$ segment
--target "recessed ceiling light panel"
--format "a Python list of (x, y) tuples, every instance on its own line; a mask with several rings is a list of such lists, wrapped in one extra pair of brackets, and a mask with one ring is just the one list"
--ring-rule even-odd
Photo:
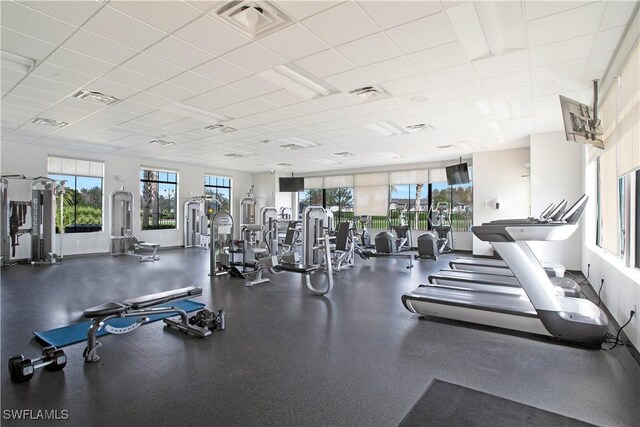
[(121, 101), (122, 99), (96, 91), (92, 91), (87, 89), (79, 89), (79, 90), (70, 95), (70, 97), (82, 100), (103, 104), (109, 106), (113, 105)]
[(363, 102), (368, 102), (389, 97), (389, 94), (382, 88), (378, 86), (365, 86), (367, 87), (357, 88), (348, 92)]
[(417, 123), (419, 124), (415, 124), (406, 126), (406, 129), (412, 132), (427, 131), (434, 130), (434, 128), (431, 124), (425, 123)]
[(163, 147), (170, 146), (174, 146), (175, 144), (175, 142), (159, 139), (153, 139), (155, 140), (149, 141), (149, 144), (163, 146)]
[(37, 117), (33, 119), (29, 122), (31, 123), (56, 127), (64, 127), (68, 125), (69, 124), (68, 122), (60, 121), (55, 120), (46, 118), (38, 117)]

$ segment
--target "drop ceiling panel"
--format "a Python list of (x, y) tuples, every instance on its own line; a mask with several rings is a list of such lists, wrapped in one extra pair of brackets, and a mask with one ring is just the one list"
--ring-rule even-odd
[(626, 25), (637, 3), (633, 1), (608, 1), (605, 12), (602, 20), (600, 29), (602, 30), (618, 26), (622, 26)]
[[(114, 96), (118, 98), (124, 99), (140, 91), (134, 88), (101, 78), (92, 82), (85, 86), (89, 90), (95, 91)], [(72, 91), (67, 94), (73, 93)]]
[(222, 84), (214, 80), (209, 79), (193, 72), (188, 71), (167, 80), (167, 83), (187, 89), (194, 92), (201, 93), (220, 87)]
[(456, 41), (457, 37), (445, 14), (441, 12), (388, 30), (386, 32), (391, 39), (404, 53), (410, 53)]
[(2, 4), (2, 15), (0, 18), (2, 26), (55, 44), (60, 44), (75, 31), (77, 27), (65, 22), (42, 13), (16, 2), (4, 1)]
[(177, 66), (143, 53), (141, 53), (122, 64), (120, 67), (133, 71), (144, 74), (150, 77), (163, 81), (179, 74), (185, 71), (184, 68)]
[(334, 50), (330, 49), (307, 57), (294, 62), (311, 73), (321, 78), (355, 68), (353, 64)]
[(374, 33), (378, 31), (378, 27), (363, 11), (357, 3), (353, 2), (346, 2), (302, 21), (302, 24), (328, 43), (332, 45), (336, 45), (348, 42)]
[(337, 50), (348, 59), (358, 66), (362, 66), (397, 57), (403, 54), (389, 39), (384, 33), (377, 33), (372, 35), (353, 41), (337, 47)]
[(214, 55), (201, 49), (172, 36), (170, 36), (155, 44), (146, 50), (145, 53), (183, 68), (190, 69), (213, 59)]
[(542, 67), (539, 67), (531, 69), (531, 78), (533, 83), (538, 83), (555, 80), (561, 78), (566, 78), (574, 76), (580, 76), (586, 69), (588, 62), (588, 58), (583, 58), (565, 62)]
[(90, 17), (102, 7), (101, 3), (97, 1), (39, 1), (30, 1), (18, 2), (23, 5), (76, 26), (80, 26)]
[(281, 90), (281, 87), (276, 85), (265, 79), (257, 75), (253, 75), (253, 76), (245, 78), (229, 85), (232, 87), (241, 90), (249, 94), (257, 97), (263, 95)]
[(74, 92), (77, 88), (77, 87), (59, 82), (31, 75), (29, 75), (21, 82), (19, 86), (23, 86), (30, 88), (63, 96), (67, 96)]
[[(94, 77), (90, 75), (81, 73), (46, 62), (39, 65), (32, 73), (32, 75), (61, 82), (72, 86), (81, 87), (94, 79)], [(4, 68), (3, 70), (3, 79), (4, 77)]]
[(1, 37), (2, 49), (25, 57), (37, 60), (42, 60), (52, 52), (56, 47), (56, 45), (4, 27), (1, 27)]
[(396, 1), (386, 0), (388, 1), (379, 1), (363, 2), (361, 5), (365, 10), (384, 30), (426, 16), (434, 14), (442, 10), (440, 2)]
[(473, 68), (469, 63), (465, 64), (431, 72), (425, 73), (424, 75), (431, 84), (435, 87), (442, 87), (454, 84), (467, 82), (469, 81), (476, 80), (476, 76)]
[(427, 72), (463, 64), (468, 61), (466, 55), (458, 41), (433, 48), (424, 50), (408, 55), (407, 56), (420, 72)]
[(625, 26), (619, 26), (598, 33), (591, 55), (597, 55), (603, 53), (610, 52), (614, 51), (617, 47), (618, 43), (622, 36), (624, 32)]
[(80, 29), (70, 37), (62, 46), (76, 52), (102, 60), (116, 65), (135, 55), (138, 51), (129, 47), (106, 38), (99, 35), (83, 29)]
[(306, 99), (290, 91), (285, 89), (286, 90), (281, 90), (264, 95), (260, 98), (275, 104), (281, 107), (289, 106), (295, 104), (297, 110), (299, 103), (305, 101)]
[(198, 92), (192, 91), (185, 88), (174, 85), (166, 82), (163, 82), (146, 90), (146, 92), (178, 101), (181, 101), (188, 98), (198, 95)]
[(333, 7), (343, 2), (341, 1), (326, 1), (323, 0), (319, 1), (278, 1), (278, 6), (282, 8), (285, 12), (297, 20), (301, 20), (310, 16), (315, 15), (325, 10)]
[(84, 25), (84, 29), (91, 31), (108, 39), (118, 42), (135, 49), (143, 49), (165, 37), (166, 33), (137, 20), (106, 5), (92, 18)]
[(158, 80), (143, 74), (132, 71), (119, 67), (106, 74), (102, 77), (105, 80), (120, 84), (121, 85), (133, 88), (139, 90), (144, 90), (161, 82)]
[(245, 36), (228, 27), (210, 16), (204, 16), (175, 32), (174, 36), (215, 55), (221, 55), (250, 42), (250, 40)]
[(416, 74), (405, 78), (388, 81), (383, 84), (384, 88), (390, 93), (397, 96), (402, 94), (411, 93), (432, 88), (433, 87), (421, 74)]
[(259, 43), (274, 52), (291, 61), (322, 51), (330, 47), (315, 35), (300, 24), (295, 24), (259, 39)]
[(230, 86), (223, 86), (207, 92), (206, 95), (226, 101), (230, 103), (235, 103), (240, 102), (244, 100), (252, 98), (253, 96), (245, 92)]
[(533, 21), (528, 22), (529, 46), (534, 47), (572, 38), (589, 34), (597, 31), (601, 22), (605, 7), (604, 3), (599, 2), (553, 15)]
[(226, 54), (222, 58), (253, 73), (258, 73), (268, 69), (270, 69), (287, 62), (286, 59), (253, 42)]
[(481, 84), (485, 91), (489, 93), (502, 90), (515, 88), (524, 86), (528, 86), (531, 84), (530, 71), (526, 70), (517, 72), (504, 74), (499, 76), (489, 77), (481, 80)]
[(587, 57), (593, 46), (595, 39), (595, 35), (591, 34), (584, 36), (578, 37), (567, 40), (533, 48), (529, 50), (530, 63), (531, 67), (538, 67), (580, 58)]
[(337, 74), (324, 78), (325, 81), (340, 91), (348, 92), (355, 89), (373, 85), (376, 82), (371, 77), (359, 69), (354, 69), (352, 70)]
[(527, 20), (530, 21), (538, 19), (547, 16), (557, 14), (564, 11), (581, 7), (595, 2), (591, 1), (575, 1), (564, 1), (542, 2), (536, 1), (526, 2), (525, 7)]
[(413, 66), (406, 57), (403, 56), (362, 67), (360, 68), (365, 72), (379, 82), (383, 82), (393, 80), (410, 76), (415, 74), (417, 70)]
[(172, 32), (192, 21), (200, 15), (201, 11), (182, 2), (164, 1), (140, 1), (116, 0), (109, 3), (111, 6), (139, 20), (168, 33)]
[(472, 61), (472, 65), (476, 71), (476, 75), (480, 78), (485, 78), (507, 73), (527, 70), (529, 67), (529, 55), (526, 49), (516, 50), (517, 51), (508, 52), (498, 56), (493, 56)]
[(74, 70), (80, 70), (84, 73), (90, 74), (97, 77), (113, 69), (113, 64), (97, 59), (93, 57), (80, 54), (64, 48), (59, 48), (48, 57), (47, 61), (53, 64)]

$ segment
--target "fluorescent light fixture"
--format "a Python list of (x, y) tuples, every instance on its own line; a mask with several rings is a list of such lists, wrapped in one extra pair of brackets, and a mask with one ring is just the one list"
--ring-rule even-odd
[(491, 127), (497, 132), (499, 133), (503, 131), (502, 130), (500, 126), (496, 121), (490, 123)]
[(259, 75), (306, 99), (312, 99), (317, 97), (330, 95), (333, 91), (316, 78), (308, 74), (303, 70), (292, 64), (278, 66), (272, 69), (263, 71)]
[(228, 153), (223, 155), (224, 157), (235, 158), (242, 158), (247, 156), (251, 154), (251, 153), (244, 154), (242, 153)]
[(230, 118), (225, 116), (216, 114), (199, 108), (184, 104), (180, 103), (176, 103), (165, 106), (161, 110), (168, 112), (188, 117), (206, 122), (212, 122), (210, 121), (219, 122), (229, 120)]
[(431, 124), (427, 123), (417, 123), (419, 124), (415, 124), (406, 126), (406, 129), (412, 132), (427, 131), (434, 130), (434, 128)]
[(29, 122), (31, 123), (56, 127), (64, 127), (68, 125), (69, 124), (68, 122), (60, 121), (55, 120), (46, 118), (38, 117), (37, 117), (33, 119)]
[(403, 157), (399, 154), (394, 152), (378, 152), (377, 154), (388, 159), (399, 158)]
[(109, 106), (113, 105), (121, 101), (122, 99), (96, 91), (92, 91), (87, 89), (79, 89), (79, 90), (70, 95), (70, 97), (82, 100), (99, 103)]
[(354, 154), (350, 152), (336, 152), (338, 153), (334, 153), (334, 155), (342, 157), (349, 157), (354, 156)]
[(472, 60), (477, 59), (487, 55), (489, 52), (489, 48), (485, 39), (482, 27), (473, 3), (465, 3), (446, 9), (446, 14), (457, 35), (459, 40), (468, 56)]
[(160, 139), (155, 139), (151, 141), (149, 141), (149, 144), (155, 145), (159, 145), (164, 147), (168, 146), (172, 146), (175, 145), (175, 142), (168, 141)]
[(403, 129), (396, 125), (391, 122), (381, 122), (373, 123), (365, 125), (365, 126), (374, 131), (386, 136), (399, 135), (406, 133)]
[(32, 70), (36, 63), (36, 60), (2, 50), (0, 53), (0, 57), (3, 67), (17, 71), (27, 73)]
[(489, 115), (491, 112), (491, 108), (489, 104), (486, 100), (481, 100), (476, 102), (476, 104), (482, 115)]
[(485, 1), (480, 2), (474, 2), (477, 14), (481, 24), (485, 39), (491, 54), (495, 55), (499, 55), (503, 53), (505, 49), (505, 44), (502, 32), (500, 20), (499, 20), (495, 2)]
[(283, 138), (276, 141), (280, 143), (285, 143), (279, 146), (282, 148), (291, 149), (297, 149), (313, 147), (318, 146), (318, 144), (296, 137), (290, 137), (286, 138)]
[(220, 124), (216, 124), (208, 126), (207, 126), (203, 129), (214, 131), (219, 133), (224, 134), (236, 131), (237, 129), (227, 126)]
[(292, 164), (288, 163), (284, 163), (284, 162), (282, 163), (278, 163), (277, 166), (281, 166), (286, 167), (292, 166)]

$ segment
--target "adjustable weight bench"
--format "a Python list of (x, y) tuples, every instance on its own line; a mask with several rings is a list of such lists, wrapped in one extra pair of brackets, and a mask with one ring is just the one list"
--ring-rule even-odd
[[(122, 303), (110, 302), (92, 307), (84, 310), (83, 314), (85, 318), (93, 319), (89, 328), (87, 336), (87, 345), (83, 354), (85, 362), (96, 362), (100, 359), (96, 351), (102, 344), (97, 341), (97, 332), (103, 328), (108, 332), (114, 334), (122, 334), (130, 332), (149, 321), (148, 315), (170, 313), (174, 313), (180, 316), (180, 321), (169, 318), (163, 319), (164, 323), (170, 327), (194, 336), (202, 338), (209, 336), (212, 332), (205, 328), (189, 324), (189, 317), (183, 308), (169, 306), (152, 308), (152, 306), (169, 302), (202, 295), (202, 287), (192, 286), (138, 297), (126, 300)], [(105, 324), (106, 321), (114, 318), (135, 317), (140, 317), (130, 326), (119, 328)]]
[[(157, 250), (162, 246), (157, 243), (152, 243), (143, 241), (139, 241), (135, 236), (131, 234), (124, 237), (127, 255), (135, 256), (138, 257), (140, 262), (153, 261), (159, 260), (160, 258), (157, 254)], [(144, 255), (136, 252), (137, 250), (142, 251), (152, 251), (152, 254), (148, 255)]]

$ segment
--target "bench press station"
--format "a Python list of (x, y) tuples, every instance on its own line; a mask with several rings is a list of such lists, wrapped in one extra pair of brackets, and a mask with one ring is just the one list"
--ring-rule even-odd
[[(83, 316), (92, 320), (87, 336), (87, 345), (83, 354), (85, 362), (97, 362), (100, 358), (97, 354), (97, 350), (102, 344), (97, 341), (97, 332), (104, 328), (108, 332), (114, 334), (122, 334), (130, 332), (149, 321), (149, 315), (169, 313), (174, 313), (180, 316), (180, 321), (169, 318), (163, 319), (164, 323), (170, 327), (194, 336), (202, 338), (211, 335), (211, 330), (190, 324), (186, 311), (181, 308), (169, 306), (152, 308), (152, 306), (201, 295), (203, 291), (201, 287), (191, 286), (138, 297), (126, 300), (122, 303), (110, 302), (92, 307), (84, 310)], [(107, 320), (126, 317), (140, 317), (134, 324), (123, 328), (118, 328), (104, 324)], [(224, 325), (224, 313), (221, 309), (218, 323)]]

